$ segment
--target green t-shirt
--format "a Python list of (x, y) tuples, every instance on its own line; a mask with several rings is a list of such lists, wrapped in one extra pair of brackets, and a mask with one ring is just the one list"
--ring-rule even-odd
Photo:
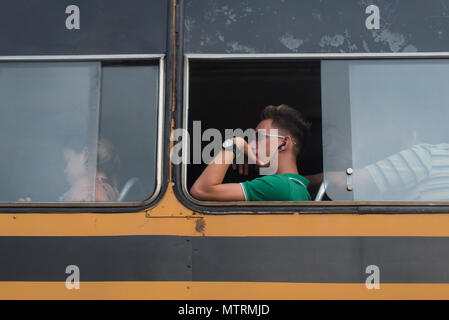
[(300, 175), (291, 173), (280, 175), (269, 175), (241, 183), (245, 198), (248, 201), (311, 201), (311, 198), (307, 188), (310, 182), (304, 177)]

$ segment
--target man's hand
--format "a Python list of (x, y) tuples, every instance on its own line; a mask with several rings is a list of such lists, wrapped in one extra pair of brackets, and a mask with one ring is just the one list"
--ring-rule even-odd
[(232, 166), (233, 170), (237, 170), (237, 167), (240, 175), (248, 175), (248, 168), (249, 164), (254, 164), (260, 167), (268, 167), (270, 163), (264, 163), (258, 159), (254, 151), (243, 138), (239, 137), (234, 137), (233, 139), (235, 144), (237, 148), (242, 154), (244, 158), (244, 163), (237, 164), (237, 157), (233, 160)]

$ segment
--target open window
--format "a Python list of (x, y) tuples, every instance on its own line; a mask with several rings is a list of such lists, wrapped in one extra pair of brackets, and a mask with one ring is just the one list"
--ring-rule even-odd
[(92, 205), (100, 203), (108, 206), (140, 204), (150, 201), (157, 193), (160, 187), (161, 158), (160, 145), (162, 118), (161, 72), (164, 68), (162, 60), (108, 61), (74, 61), (0, 62), (0, 146), (2, 150), (0, 160), (0, 205), (23, 205), (30, 202), (34, 205)]
[[(201, 134), (211, 128), (218, 129), (224, 138), (226, 129), (242, 129), (255, 128), (260, 120), (260, 115), (263, 108), (268, 105), (286, 104), (299, 109), (308, 121), (313, 122), (311, 139), (303, 151), (303, 155), (298, 158), (298, 167), (302, 175), (310, 175), (322, 172), (321, 103), (320, 61), (311, 60), (307, 61), (203, 61), (190, 60), (189, 65), (188, 94), (188, 107), (187, 120), (190, 137), (190, 150), (194, 150), (194, 143), (201, 139), (201, 150), (210, 142), (197, 136), (198, 130), (193, 129), (194, 122), (201, 125)], [(189, 190), (206, 165), (203, 161), (196, 163), (191, 154), (190, 162), (185, 167), (185, 191)], [(242, 176), (229, 169), (224, 182), (237, 182), (242, 181)], [(258, 176), (257, 168), (250, 168), (249, 175), (243, 178), (248, 180)], [(310, 190), (313, 196), (316, 192), (316, 188)]]
[[(185, 122), (191, 137), (190, 150), (194, 149), (193, 143), (202, 137), (195, 136), (194, 121), (201, 121), (201, 133), (212, 127), (221, 131), (223, 137), (225, 128), (254, 128), (260, 120), (260, 111), (267, 105), (286, 104), (298, 108), (312, 124), (312, 139), (298, 160), (298, 168), (301, 175), (312, 176), (322, 173), (322, 185), (314, 185), (309, 190), (313, 199), (318, 195), (316, 204), (348, 205), (393, 203), (397, 204), (432, 203), (446, 205), (449, 200), (449, 131), (447, 127), (449, 116), (449, 60), (444, 59), (432, 60), (393, 59), (361, 60), (293, 60), (203, 59), (199, 58), (187, 59), (188, 69)], [(205, 163), (197, 164), (191, 157), (189, 164), (184, 165), (183, 176), (184, 189), (186, 193), (205, 167)], [(248, 177), (243, 178), (230, 169), (225, 178), (225, 182), (238, 182), (258, 177), (257, 171), (253, 170)], [(275, 203), (254, 203), (250, 205), (280, 205)], [(281, 204), (300, 206), (300, 202)], [(208, 144), (207, 140), (202, 142), (202, 149)], [(214, 206), (230, 204), (215, 202)], [(190, 198), (198, 204), (202, 203)]]

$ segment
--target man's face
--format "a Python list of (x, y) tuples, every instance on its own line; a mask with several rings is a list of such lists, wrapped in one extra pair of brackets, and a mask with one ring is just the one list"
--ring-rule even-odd
[(255, 151), (257, 157), (263, 162), (270, 161), (276, 152), (277, 149), (280, 144), (281, 139), (276, 136), (281, 135), (278, 129), (272, 126), (272, 119), (267, 119), (262, 121), (257, 125), (256, 130), (256, 139), (250, 143), (250, 147)]

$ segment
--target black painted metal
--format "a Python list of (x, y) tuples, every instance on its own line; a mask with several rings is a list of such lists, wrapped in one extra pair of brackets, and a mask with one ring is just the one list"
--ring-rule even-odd
[(449, 283), (449, 276), (447, 269), (449, 258), (447, 251), (449, 238), (407, 237), (249, 237), (245, 238), (205, 237), (193, 239), (193, 280), (198, 281), (250, 281), (318, 283), (365, 283), (368, 276), (365, 269), (372, 264), (380, 269), (380, 283)]
[(65, 272), (67, 265), (77, 265), (80, 269), (80, 281), (202, 281), (296, 282), (313, 283), (364, 283), (369, 275), (365, 270), (370, 264), (379, 267), (381, 283), (449, 283), (449, 274), (447, 270), (449, 263), (449, 238), (445, 237), (192, 237), (170, 236), (116, 236), (114, 237), (0, 237), (0, 281), (65, 281), (68, 276)]
[(149, 281), (163, 280), (188, 281), (191, 277), (191, 243), (189, 238), (180, 237), (136, 236), (121, 236), (119, 237), (0, 237), (0, 250), (1, 254), (0, 271), (0, 281), (64, 281), (68, 276), (65, 272), (67, 265), (74, 265), (79, 266), (81, 281)]
[[(6, 56), (19, 55), (64, 55), (87, 54), (162, 54), (166, 52), (168, 12), (168, 0), (130, 0), (126, 1), (118, 0), (47, 0), (39, 1), (15, 0), (13, 1), (2, 1), (2, 7), (0, 11), (0, 55)], [(66, 28), (66, 19), (71, 15), (66, 13), (66, 8), (70, 5), (77, 5), (80, 11), (80, 30)]]
[[(226, 54), (277, 53), (367, 53), (390, 52), (449, 52), (449, 0), (338, 0), (200, 0), (185, 0), (184, 24), (185, 32), (185, 53), (222, 53)], [(380, 29), (367, 29), (365, 22), (370, 15), (364, 12), (369, 5), (376, 5), (380, 11)]]

